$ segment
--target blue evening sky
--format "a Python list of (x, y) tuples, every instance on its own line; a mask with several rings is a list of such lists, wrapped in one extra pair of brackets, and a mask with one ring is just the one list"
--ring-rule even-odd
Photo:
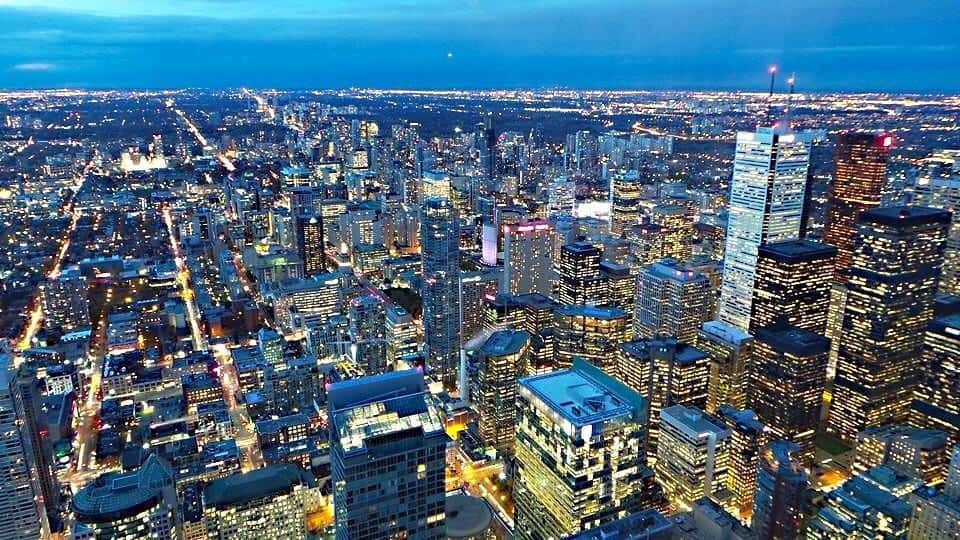
[(285, 0), (0, 0), (0, 88), (41, 87), (256, 87), (321, 88), (359, 86), (389, 88), (473, 88), (558, 86), (584, 88), (727, 88), (764, 89), (766, 65), (776, 63), (797, 74), (799, 89), (812, 90), (960, 91), (960, 0)]

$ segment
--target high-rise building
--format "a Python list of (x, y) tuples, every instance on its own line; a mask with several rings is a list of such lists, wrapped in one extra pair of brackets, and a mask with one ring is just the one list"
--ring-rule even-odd
[(385, 319), (386, 359), (388, 366), (395, 366), (408, 355), (415, 353), (419, 350), (419, 338), (416, 324), (409, 312), (397, 305), (391, 305), (386, 308)]
[(625, 311), (628, 315), (634, 313), (637, 291), (637, 277), (632, 273), (627, 265), (615, 263), (610, 261), (600, 261), (600, 274), (605, 286), (605, 296), (603, 303), (608, 306), (617, 307)]
[(309, 277), (326, 272), (326, 244), (324, 235), (323, 218), (321, 214), (297, 216), (296, 233), (296, 245), (298, 254), (304, 265), (304, 276)]
[(693, 343), (699, 328), (710, 317), (709, 308), (709, 297), (712, 293), (709, 282), (706, 277), (674, 259), (665, 259), (643, 268), (638, 276), (636, 304), (633, 322), (634, 335), (640, 337), (653, 337), (659, 335), (673, 336), (684, 342)]
[(610, 186), (610, 198), (611, 206), (610, 233), (615, 236), (621, 236), (627, 228), (638, 223), (640, 215), (640, 205), (643, 193), (643, 187), (641, 179), (637, 171), (630, 171), (614, 174), (611, 179)]
[(846, 282), (845, 273), (852, 263), (857, 217), (859, 213), (881, 206), (883, 187), (886, 183), (886, 171), (887, 155), (893, 144), (893, 136), (885, 132), (846, 131), (839, 134), (836, 142), (833, 175), (829, 190), (826, 214), (826, 222), (823, 233), (823, 242), (837, 247), (835, 277), (838, 282)]
[(502, 284), (502, 270), (498, 268), (485, 268), (480, 270), (471, 272), (465, 272), (461, 274), (460, 306), (461, 310), (461, 343), (465, 344), (484, 328), (484, 302), (487, 297), (495, 297)]
[(831, 246), (801, 239), (764, 244), (759, 247), (758, 253), (750, 327), (751, 331), (776, 324), (788, 324), (822, 335), (826, 330), (834, 261), (838, 249)]
[[(0, 492), (4, 493), (0, 499), (0, 528), (3, 532), (4, 537), (13, 540), (33, 540), (41, 537), (42, 508), (38, 503), (42, 498), (41, 489), (29, 466), (30, 452), (24, 440), (22, 429), (22, 421), (18, 417), (9, 377), (10, 373), (5, 368), (0, 371), (0, 438), (0, 461), (4, 464), (3, 473), (0, 477)], [(10, 360), (9, 356), (0, 355), (0, 359), (5, 364)]]
[(562, 246), (559, 257), (556, 272), (558, 281), (557, 286), (558, 290), (557, 299), (561, 304), (593, 304), (602, 303), (604, 295), (604, 281), (600, 275), (599, 268), (602, 252), (598, 247), (586, 242), (579, 242)]
[(953, 440), (960, 440), (960, 393), (957, 388), (960, 371), (960, 314), (950, 314), (934, 319), (928, 324), (924, 338), (923, 351), (918, 371), (919, 378), (910, 407), (910, 423), (919, 426), (947, 431)]
[(825, 495), (822, 508), (811, 519), (807, 529), (806, 538), (814, 540), (831, 540), (837, 538), (907, 538), (912, 507), (904, 495), (919, 487), (921, 482), (908, 476), (898, 474), (887, 467), (880, 466), (856, 475)]
[(509, 456), (513, 454), (516, 396), (517, 381), (526, 365), (530, 336), (525, 330), (504, 330), (492, 333), (478, 351), (477, 384), (477, 395), (470, 398), (478, 413), (478, 423), (480, 434), (486, 444), (495, 448), (500, 455)]
[(694, 234), (694, 225), (693, 220), (686, 207), (675, 204), (662, 204), (651, 208), (651, 220), (660, 227), (662, 257), (671, 258), (681, 261), (688, 261), (692, 254), (692, 242)]
[(350, 303), (349, 311), (350, 327), (354, 362), (369, 375), (377, 374), (386, 371), (388, 366), (387, 353), (386, 319), (383, 301), (379, 297), (368, 294), (353, 299)]
[(954, 446), (947, 474), (947, 479), (941, 492), (931, 487), (916, 490), (910, 497), (910, 502), (913, 507), (908, 538), (919, 539), (956, 538), (958, 534), (958, 523), (960, 523), (960, 446)]
[(752, 336), (743, 330), (719, 321), (709, 321), (704, 323), (697, 336), (696, 346), (708, 354), (710, 359), (710, 371), (708, 385), (708, 396), (705, 410), (713, 414), (720, 406), (725, 404), (740, 409), (748, 407), (748, 395), (750, 371), (753, 365), (754, 349), (754, 341)]
[(637, 272), (643, 267), (661, 259), (663, 255), (663, 237), (660, 226), (652, 223), (631, 226), (626, 229), (624, 235), (630, 246), (630, 252), (628, 256), (628, 263), (633, 271)]
[(689, 509), (694, 501), (702, 497), (717, 497), (726, 489), (730, 458), (730, 430), (721, 422), (697, 408), (675, 405), (660, 410), (660, 431), (655, 469), (657, 478), (674, 509), (684, 511)]
[(912, 204), (954, 211), (948, 234), (940, 283), (941, 292), (954, 295), (960, 295), (960, 218), (954, 210), (960, 207), (960, 150), (940, 150), (923, 160), (915, 182)]
[(806, 462), (813, 458), (813, 440), (818, 428), (822, 405), (822, 397), (825, 386), (829, 341), (818, 334), (792, 326), (773, 326), (756, 330), (751, 407), (774, 437), (793, 441), (800, 446), (799, 458)]
[(266, 363), (275, 368), (282, 368), (285, 364), (284, 338), (279, 335), (275, 330), (265, 327), (258, 330), (258, 345), (261, 354)]
[(514, 224), (503, 225), (503, 249), (504, 253), (502, 293), (515, 295), (519, 294), (536, 293), (547, 295), (552, 294), (553, 282), (553, 251), (555, 231), (551, 222), (547, 220), (529, 220)]
[(520, 379), (518, 386), (516, 440), (515, 444), (516, 472), (514, 495), (516, 521), (515, 537), (523, 540), (565, 537), (624, 517), (639, 510), (642, 487), (641, 477), (646, 470), (642, 445), (646, 402), (642, 396), (592, 365), (577, 359), (570, 368)]
[(745, 330), (749, 329), (758, 250), (761, 244), (797, 238), (800, 232), (809, 159), (809, 142), (782, 125), (771, 128), (762, 126), (754, 133), (742, 132), (738, 134), (731, 191), (719, 315), (720, 320)]
[(570, 367), (574, 358), (581, 358), (612, 374), (615, 373), (616, 356), (615, 352), (619, 344), (627, 339), (627, 320), (625, 311), (614, 307), (600, 307), (585, 305), (561, 305), (555, 310), (556, 322), (555, 335), (556, 339), (556, 355), (555, 366), (560, 367)]
[(50, 430), (45, 419), (43, 397), (45, 383), (38, 378), (36, 366), (29, 364), (23, 364), (13, 372), (8, 373), (12, 377), (9, 388), (20, 429), (20, 434), (27, 466), (35, 486), (39, 487), (37, 499), (42, 508), (46, 510), (51, 522), (57, 521), (60, 502), (60, 487), (58, 482), (54, 462), (53, 445), (50, 439)]
[(445, 539), (445, 477), (447, 436), (441, 419), (427, 391), (423, 375), (412, 369), (359, 378), (332, 384), (328, 391), (332, 484), (337, 540), (376, 540), (387, 538)]
[(754, 412), (748, 409), (736, 409), (728, 405), (722, 405), (717, 408), (715, 415), (730, 429), (729, 462), (726, 487), (732, 494), (729, 504), (740, 518), (747, 519), (752, 514), (753, 500), (756, 488), (756, 480), (760, 451), (768, 441), (768, 435)]
[(85, 485), (71, 500), (71, 509), (75, 520), (74, 537), (165, 540), (177, 538), (175, 515), (177, 500), (174, 488), (174, 474), (169, 464), (156, 454), (150, 454), (139, 468), (128, 472), (106, 472)]
[(548, 215), (552, 217), (555, 216), (573, 216), (576, 202), (576, 183), (564, 176), (553, 179), (547, 186), (548, 196)]
[(670, 337), (660, 336), (652, 339), (636, 339), (621, 344), (617, 352), (616, 376), (628, 386), (647, 398), (650, 407), (646, 413), (647, 431), (646, 447), (649, 456), (655, 459), (659, 432), (660, 410), (676, 404), (703, 409), (707, 398), (707, 376), (709, 372), (709, 357), (705, 352)]
[(918, 375), (917, 370), (923, 346), (924, 332), (933, 315), (933, 302), (943, 260), (944, 245), (951, 216), (949, 212), (922, 207), (884, 207), (860, 213), (858, 220), (857, 235), (849, 279), (838, 354), (838, 364), (829, 419), (830, 429), (846, 442), (855, 443), (857, 433), (863, 429), (891, 421), (901, 421), (906, 418)]
[(806, 509), (806, 492), (810, 484), (807, 473), (795, 456), (801, 449), (793, 442), (778, 439), (766, 445), (761, 452), (757, 475), (757, 486), (751, 523), (751, 527), (758, 538), (772, 538), (787, 540), (794, 540), (801, 537), (803, 520)]
[(443, 199), (431, 198), (426, 200), (422, 208), (421, 227), (422, 268), (421, 285), (421, 295), (423, 306), (424, 343), (427, 355), (427, 368), (438, 375), (446, 388), (453, 388), (456, 384), (459, 361), (461, 312), (459, 304), (460, 288), (459, 225), (457, 214), (448, 201)]
[(949, 448), (946, 433), (938, 430), (922, 429), (895, 424), (871, 427), (859, 432), (855, 452), (853, 468), (855, 472), (861, 473), (873, 467), (883, 465), (901, 474), (921, 479), (924, 483), (932, 485), (940, 483), (944, 478), (949, 458)]
[(234, 539), (251, 540), (267, 537), (286, 540), (303, 539), (306, 534), (306, 502), (309, 490), (316, 488), (313, 476), (295, 464), (283, 463), (226, 476), (212, 481), (203, 488), (203, 522), (207, 538), (218, 540)]
[(45, 325), (49, 328), (59, 328), (68, 331), (90, 325), (89, 304), (87, 295), (86, 280), (77, 268), (70, 268), (63, 271), (59, 276), (50, 279), (41, 285), (41, 303)]

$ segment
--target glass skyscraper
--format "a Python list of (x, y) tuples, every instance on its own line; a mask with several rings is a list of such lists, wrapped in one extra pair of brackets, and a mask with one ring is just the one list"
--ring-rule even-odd
[(428, 198), (423, 205), (421, 220), (421, 241), (422, 261), (421, 294), (423, 305), (423, 322), (428, 369), (438, 375), (446, 388), (453, 388), (456, 384), (459, 361), (461, 312), (459, 304), (460, 298), (459, 221), (456, 212), (448, 200), (439, 198)]

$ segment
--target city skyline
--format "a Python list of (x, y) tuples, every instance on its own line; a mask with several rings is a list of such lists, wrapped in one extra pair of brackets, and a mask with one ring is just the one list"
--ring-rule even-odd
[[(891, 0), (876, 1), (869, 10), (857, 5), (814, 0), (799, 6), (726, 1), (720, 2), (689, 1), (666, 6), (657, 1), (588, 3), (572, 0), (537, 2), (470, 2), (453, 6), (433, 0), (398, 3), (376, 2), (360, 6), (337, 0), (319, 4), (294, 0), (273, 3), (268, 14), (250, 0), (158, 0), (143, 8), (120, 2), (32, 0), (0, 1), (0, 21), (13, 30), (0, 39), (0, 88), (150, 88), (211, 87), (484, 89), (565, 87), (583, 89), (765, 89), (763, 71), (769, 63), (798, 74), (798, 87), (806, 91), (839, 91), (945, 92), (960, 89), (960, 76), (952, 67), (960, 42), (949, 30), (960, 17), (941, 2), (919, 2), (906, 9)], [(893, 16), (907, 9), (910, 16)]]

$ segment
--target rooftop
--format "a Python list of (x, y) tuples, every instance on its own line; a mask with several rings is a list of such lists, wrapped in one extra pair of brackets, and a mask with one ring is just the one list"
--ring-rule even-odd
[(311, 476), (297, 465), (284, 463), (271, 465), (244, 473), (239, 473), (214, 480), (204, 488), (204, 494), (203, 498), (205, 506), (222, 509), (240, 505), (254, 500), (267, 498), (289, 493), (298, 485), (310, 485), (313, 481)]
[(729, 434), (729, 430), (719, 419), (712, 417), (696, 407), (689, 407), (679, 404), (661, 409), (660, 417), (663, 422), (679, 427), (683, 427), (690, 431), (696, 433), (698, 437), (704, 437), (710, 434), (720, 437)]
[(755, 331), (757, 341), (766, 343), (778, 351), (805, 357), (828, 352), (830, 347), (830, 340), (816, 333), (790, 325), (761, 327)]
[(529, 340), (529, 333), (522, 330), (501, 330), (490, 335), (480, 350), (484, 355), (491, 356), (503, 356), (518, 353)]
[(871, 222), (893, 226), (915, 225), (927, 223), (935, 223), (950, 224), (952, 212), (928, 207), (916, 206), (886, 206), (865, 211), (859, 214), (858, 221)]
[(664, 279), (669, 279), (684, 282), (689, 282), (707, 279), (703, 275), (690, 267), (678, 261), (667, 258), (651, 264), (642, 269), (641, 273), (655, 276)]
[(134, 515), (157, 504), (162, 499), (162, 490), (173, 484), (173, 474), (169, 464), (155, 454), (151, 454), (138, 469), (125, 473), (112, 472), (103, 474), (85, 486), (73, 497), (71, 505), (79, 521), (87, 523), (97, 523), (116, 520), (127, 516)]
[(827, 244), (812, 241), (804, 239), (794, 239), (779, 242), (763, 244), (759, 246), (758, 253), (764, 256), (785, 262), (795, 262), (826, 259), (833, 258), (837, 252), (837, 248)]
[(655, 509), (649, 508), (628, 515), (620, 519), (584, 531), (568, 537), (567, 540), (652, 540), (660, 538), (667, 539), (672, 537), (673, 523)]
[(565, 315), (580, 316), (602, 319), (614, 319), (627, 317), (625, 311), (616, 307), (604, 307), (580, 304), (564, 304), (557, 307), (557, 312)]
[(492, 520), (492, 512), (487, 504), (483, 499), (461, 493), (446, 497), (446, 533), (448, 538), (473, 538), (480, 535), (489, 528)]

